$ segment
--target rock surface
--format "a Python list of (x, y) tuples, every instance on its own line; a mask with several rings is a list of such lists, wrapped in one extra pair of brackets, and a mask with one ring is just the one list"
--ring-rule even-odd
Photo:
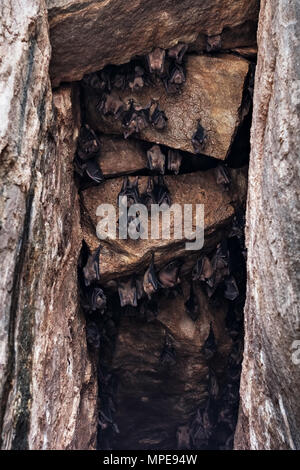
[[(154, 87), (145, 87), (140, 92), (131, 93), (128, 89), (118, 94), (126, 104), (131, 97), (144, 107), (149, 104), (152, 98), (158, 99), (160, 108), (164, 111), (168, 119), (166, 128), (162, 131), (157, 130), (152, 127), (147, 128), (139, 134), (142, 139), (166, 145), (172, 148), (180, 149), (188, 152), (195, 153), (191, 140), (196, 131), (199, 119), (206, 132), (207, 137), (205, 145), (202, 150), (203, 154), (224, 160), (228, 154), (238, 126), (241, 121), (240, 111), (246, 77), (249, 69), (249, 63), (244, 59), (230, 55), (220, 57), (196, 56), (190, 55), (187, 61), (187, 77), (180, 94), (168, 95), (162, 82), (158, 80)], [(87, 121), (93, 128), (106, 133), (122, 133), (123, 129), (120, 120), (104, 116), (97, 111), (96, 107), (100, 97), (86, 92)]]
[(101, 152), (98, 161), (104, 176), (109, 177), (114, 177), (120, 175), (133, 173), (147, 168), (147, 159), (145, 150), (139, 142), (135, 140), (125, 140), (122, 138), (115, 136), (109, 136), (101, 135), (100, 142), (101, 140)]
[[(42, 1), (23, 0), (21, 10), (18, 2), (2, 3), (0, 8), (3, 27), (1, 31), (0, 96), (1, 117), (0, 127), (1, 183), (1, 276), (0, 296), (1, 300), (0, 332), (0, 421), (1, 449), (40, 449), (93, 448), (96, 429), (94, 405), (97, 392), (86, 348), (83, 319), (78, 314), (76, 273), (74, 269), (80, 247), (79, 206), (73, 181), (72, 163), (77, 127), (73, 119), (70, 88), (65, 88), (55, 93), (53, 106), (48, 72), (50, 53), (46, 10)], [(91, 424), (87, 429), (81, 425), (88, 420)], [(54, 112), (59, 126), (54, 125)]]
[(299, 224), (300, 220), (299, 177), (300, 78), (299, 55), (300, 27), (300, 4), (296, 1), (285, 3), (278, 0), (271, 2), (263, 0), (261, 6), (258, 40), (259, 47), (255, 86), (253, 120), (251, 139), (252, 146), (250, 162), (247, 221), (248, 273), (247, 296), (245, 311), (245, 347), (241, 387), (241, 401), (239, 419), (235, 440), (235, 449), (300, 449), (300, 412), (299, 401), (300, 373), (299, 256)]
[[(221, 236), (221, 228), (228, 225), (234, 213), (234, 205), (240, 206), (246, 197), (246, 170), (231, 170), (233, 182), (229, 193), (216, 183), (215, 169), (209, 171), (176, 176), (165, 176), (165, 182), (171, 194), (172, 204), (204, 204), (205, 247), (209, 247), (217, 242), (217, 238)], [(185, 248), (186, 239), (180, 240), (173, 239), (174, 223), (171, 216), (171, 239), (156, 239), (151, 238), (147, 239), (133, 240), (129, 238), (127, 240), (113, 239), (113, 235), (109, 235), (107, 239), (101, 241), (102, 248), (100, 258), (101, 284), (126, 274), (130, 275), (148, 266), (151, 258), (151, 250), (155, 251), (155, 265), (160, 266), (177, 257), (191, 255), (193, 251), (187, 252)], [(93, 252), (99, 245), (100, 241), (96, 235), (96, 227), (101, 218), (96, 216), (97, 207), (101, 204), (112, 204), (116, 209), (118, 221), (117, 198), (123, 183), (123, 178), (108, 180), (100, 186), (88, 189), (82, 192), (83, 218), (83, 225), (84, 239)], [(146, 188), (148, 177), (139, 177), (139, 188), (141, 195)], [(193, 214), (193, 231), (195, 228), (195, 208)], [(149, 231), (151, 225), (149, 220)]]
[(156, 47), (168, 48), (180, 41), (188, 43), (194, 42), (199, 34), (206, 35), (218, 35), (225, 29), (229, 31), (233, 28), (237, 28), (236, 41), (229, 40), (231, 47), (252, 45), (252, 37), (250, 32), (249, 39), (250, 43), (243, 39), (240, 44), (239, 38), (242, 36), (239, 27), (243, 27), (245, 22), (256, 23), (259, 5), (259, 0), (213, 0), (184, 0), (179, 3), (171, 0), (133, 0), (130, 4), (121, 0), (111, 0), (103, 2), (84, 0), (47, 0), (48, 8), (52, 54), (50, 74), (55, 88), (61, 81), (73, 81), (80, 80), (84, 74), (101, 69), (108, 64), (119, 64), (128, 62), (133, 56), (146, 54)]
[[(118, 379), (118, 391), (116, 397), (117, 412), (115, 418), (121, 433), (114, 443), (114, 449), (177, 449), (176, 431), (179, 426), (187, 424), (195, 412), (195, 406), (203, 406), (208, 396), (208, 363), (201, 349), (209, 333), (210, 322), (212, 322), (218, 350), (217, 356), (214, 360), (214, 367), (219, 383), (223, 382), (227, 359), (232, 343), (225, 327), (226, 301), (222, 304), (213, 307), (200, 287), (194, 287), (202, 312), (196, 322), (192, 321), (185, 311), (184, 303), (189, 295), (189, 286), (184, 282), (183, 289), (184, 295), (171, 299), (160, 298), (159, 303), (159, 314), (156, 320), (150, 323), (144, 322), (133, 317), (122, 316), (117, 342), (112, 362), (112, 370)], [(166, 332), (172, 337), (176, 355), (176, 365), (163, 365), (159, 359), (164, 346)]]

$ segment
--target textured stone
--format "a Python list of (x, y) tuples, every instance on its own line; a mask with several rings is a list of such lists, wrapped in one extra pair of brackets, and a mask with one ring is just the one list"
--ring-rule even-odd
[[(225, 159), (228, 154), (238, 126), (242, 120), (240, 112), (245, 81), (249, 68), (249, 64), (246, 60), (234, 56), (226, 55), (218, 58), (203, 56), (189, 56), (187, 63), (187, 78), (180, 94), (172, 95), (167, 94), (164, 86), (159, 79), (154, 87), (146, 87), (138, 92), (132, 93), (128, 90), (118, 93), (124, 102), (133, 97), (135, 101), (143, 106), (149, 104), (152, 98), (158, 99), (160, 107), (165, 113), (168, 119), (167, 126), (163, 131), (156, 130), (152, 127), (148, 127), (140, 133), (141, 138), (175, 148), (194, 153), (194, 148), (191, 141), (193, 135), (196, 131), (199, 119), (207, 134), (207, 141), (201, 153), (220, 159)], [(120, 121), (113, 118), (104, 116), (95, 109), (99, 99), (96, 95), (86, 93), (87, 120), (94, 129), (109, 133), (120, 133), (123, 129)]]
[(47, 0), (51, 42), (52, 48), (51, 75), (54, 86), (58, 86), (61, 81), (73, 81), (81, 79), (84, 74), (101, 69), (108, 63), (119, 64), (128, 62), (133, 56), (146, 54), (156, 47), (168, 48), (180, 41), (188, 43), (194, 42), (199, 34), (210, 35), (216, 35), (222, 33), (223, 29), (230, 30), (237, 27), (238, 31), (233, 47), (237, 47), (252, 44), (239, 43), (239, 39), (242, 35), (239, 29), (246, 22), (256, 22), (259, 4), (259, 0), (201, 0), (184, 0), (180, 2), (175, 2), (171, 0), (134, 0), (129, 3), (122, 0), (111, 0), (103, 2), (87, 0)]
[[(0, 337), (0, 423), (1, 449), (41, 449), (92, 448), (95, 442), (96, 423), (94, 413), (97, 392), (91, 363), (87, 355), (83, 319), (78, 313), (76, 269), (74, 269), (80, 248), (79, 206), (73, 180), (72, 162), (78, 128), (74, 122), (70, 87), (59, 90), (54, 96), (54, 108), (48, 73), (50, 52), (46, 9), (43, 1), (23, 0), (21, 9), (18, 2), (1, 2), (0, 11), (3, 28), (0, 33), (1, 54), (0, 73), (0, 103), (1, 111), (0, 134), (0, 153), (1, 159), (0, 176), (2, 185), (0, 205), (1, 223)], [(89, 421), (90, 428), (80, 428), (82, 421)], [(58, 126), (54, 122), (55, 114)]]
[(299, 241), (300, 205), (299, 201), (300, 93), (299, 43), (300, 39), (300, 6), (298, 1), (283, 2), (262, 0), (261, 7), (258, 40), (259, 51), (255, 85), (253, 119), (251, 138), (252, 147), (250, 161), (247, 219), (248, 277), (245, 317), (245, 347), (240, 395), (241, 399), (239, 421), (235, 438), (235, 449), (300, 449), (300, 411), (299, 398), (300, 376), (300, 324)]
[[(217, 238), (221, 236), (223, 228), (228, 225), (234, 213), (234, 205), (240, 206), (246, 197), (246, 177), (245, 170), (231, 170), (233, 181), (231, 191), (227, 192), (221, 186), (216, 184), (215, 170), (208, 171), (176, 176), (166, 176), (165, 181), (170, 192), (173, 203), (184, 204), (204, 204), (205, 246), (207, 248), (216, 243)], [(145, 268), (150, 262), (152, 249), (155, 253), (155, 263), (157, 267), (176, 257), (182, 256), (187, 257), (193, 253), (185, 250), (186, 239), (180, 240), (172, 238), (174, 224), (171, 216), (171, 239), (154, 239), (150, 237), (145, 240), (133, 240), (129, 238), (125, 240), (115, 239), (111, 236), (101, 242), (102, 247), (100, 259), (101, 283), (129, 274)], [(100, 241), (96, 236), (96, 227), (100, 218), (96, 216), (96, 210), (99, 204), (107, 203), (113, 205), (116, 209), (118, 220), (117, 198), (123, 182), (123, 178), (108, 180), (100, 186), (88, 189), (82, 192), (83, 218), (83, 225), (84, 237), (91, 250), (95, 250), (98, 246)], [(139, 177), (139, 187), (141, 195), (146, 188), (148, 177)], [(195, 230), (195, 210), (193, 216), (193, 230)]]
[(140, 142), (133, 140), (128, 140), (115, 136), (109, 136), (101, 135), (100, 142), (101, 140), (101, 152), (98, 161), (101, 167), (104, 176), (109, 177), (120, 175), (133, 173), (147, 168), (147, 160), (146, 153)]
[[(117, 341), (112, 363), (112, 369), (118, 379), (118, 387), (116, 397), (117, 412), (115, 416), (120, 432), (114, 444), (114, 449), (177, 449), (176, 432), (178, 426), (187, 424), (195, 412), (195, 408), (204, 404), (208, 396), (208, 364), (201, 349), (208, 335), (211, 321), (215, 334), (218, 352), (214, 361), (216, 374), (220, 384), (224, 379), (227, 359), (232, 343), (225, 328), (226, 302), (212, 306), (206, 295), (199, 287), (195, 285), (195, 292), (202, 312), (196, 322), (192, 321), (185, 311), (184, 303), (189, 296), (189, 286), (183, 282), (183, 295), (172, 299), (160, 298), (159, 303), (159, 315), (154, 322), (146, 323), (133, 317), (122, 316)], [(164, 345), (166, 331), (172, 337), (176, 355), (176, 364), (172, 366), (163, 366), (160, 361), (160, 355)]]

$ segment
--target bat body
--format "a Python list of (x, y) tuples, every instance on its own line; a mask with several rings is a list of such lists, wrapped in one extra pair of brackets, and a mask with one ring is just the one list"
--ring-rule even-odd
[(152, 175), (151, 177), (150, 175), (148, 179), (146, 191), (141, 195), (141, 200), (143, 204), (147, 207), (148, 211), (152, 210), (151, 209), (151, 205), (156, 203), (155, 197), (153, 191), (154, 183)]
[(154, 184), (153, 185), (153, 195), (155, 200), (158, 205), (166, 204), (171, 207), (171, 198), (170, 193), (164, 181), (164, 180), (163, 176), (159, 175), (158, 175), (157, 179), (153, 179)]
[(215, 170), (216, 174), (216, 181), (218, 185), (222, 185), (227, 190), (231, 182), (230, 175), (227, 168), (223, 165), (218, 165)]
[(152, 259), (150, 264), (144, 275), (143, 282), (143, 288), (149, 299), (150, 299), (152, 294), (158, 289), (158, 282), (155, 271), (154, 262), (154, 255), (152, 255)]
[(177, 449), (180, 450), (190, 450), (191, 448), (190, 435), (190, 430), (188, 425), (182, 425), (184, 426), (179, 426), (176, 431)]
[(179, 275), (180, 263), (176, 260), (169, 263), (159, 271), (158, 275), (158, 279), (160, 286), (164, 288), (168, 288), (173, 287), (180, 282)]
[(77, 154), (80, 159), (84, 161), (95, 157), (99, 154), (100, 150), (100, 142), (95, 133), (87, 123), (81, 127), (78, 142)]
[(232, 301), (236, 299), (239, 295), (239, 291), (235, 280), (233, 276), (232, 275), (225, 279), (225, 286), (224, 297), (227, 299)]
[(100, 335), (99, 330), (95, 322), (89, 321), (91, 322), (87, 322), (86, 327), (86, 337), (88, 346), (95, 349), (99, 349), (100, 345)]
[(165, 50), (160, 48), (157, 48), (147, 55), (147, 59), (149, 70), (150, 73), (154, 73), (160, 76), (164, 74), (165, 68), (165, 54), (166, 56)]
[(203, 256), (197, 260), (195, 267), (193, 268), (192, 275), (192, 279), (194, 280), (198, 280), (206, 282), (212, 277), (213, 273), (213, 269), (210, 261), (208, 257), (207, 256)]
[(212, 52), (219, 51), (221, 48), (221, 35), (214, 35), (212, 36), (208, 36), (207, 39), (206, 48), (207, 52)]
[(131, 276), (130, 278), (120, 281), (119, 282), (118, 289), (121, 307), (123, 307), (127, 305), (130, 305), (134, 307), (137, 307), (137, 293), (135, 281)]
[(206, 136), (205, 131), (199, 121), (198, 124), (196, 132), (193, 134), (192, 139), (192, 143), (195, 153), (199, 153), (200, 154), (204, 147), (206, 139)]
[(100, 254), (101, 244), (94, 253), (89, 255), (86, 265), (83, 268), (83, 273), (84, 277), (85, 285), (88, 286), (94, 281), (99, 281), (100, 279)]
[(85, 166), (85, 170), (88, 177), (93, 181), (98, 184), (102, 183), (104, 181), (104, 177), (101, 169), (97, 161), (91, 159), (86, 161)]
[(169, 170), (175, 173), (175, 175), (178, 175), (180, 168), (182, 160), (182, 156), (180, 152), (177, 150), (169, 149), (168, 152), (168, 170)]
[(101, 80), (97, 72), (93, 72), (93, 73), (88, 74), (83, 77), (82, 81), (84, 85), (85, 86), (100, 93), (105, 89), (105, 84), (102, 79)]
[(162, 174), (164, 174), (165, 170), (165, 160), (166, 158), (164, 154), (162, 153), (159, 145), (154, 145), (147, 151), (148, 167), (149, 169), (153, 171), (157, 171)]
[(182, 64), (182, 60), (188, 48), (188, 47), (186, 44), (182, 43), (178, 43), (178, 44), (174, 46), (168, 50), (168, 56), (172, 59), (178, 64)]
[(97, 310), (99, 310), (102, 314), (106, 308), (106, 297), (103, 291), (100, 287), (91, 286), (87, 286), (84, 293), (84, 297), (83, 306), (85, 310), (87, 313), (91, 313)]
[(152, 100), (150, 104), (148, 106), (149, 120), (153, 127), (157, 129), (158, 130), (163, 130), (166, 126), (167, 122), (167, 118), (164, 112), (165, 111), (160, 110), (159, 105), (156, 100)]

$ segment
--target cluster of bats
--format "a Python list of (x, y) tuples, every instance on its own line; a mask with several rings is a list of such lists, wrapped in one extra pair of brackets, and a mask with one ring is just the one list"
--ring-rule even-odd
[[(188, 48), (187, 44), (179, 43), (173, 47), (167, 50), (156, 48), (141, 60), (134, 60), (127, 64), (118, 67), (108, 66), (100, 72), (95, 72), (85, 75), (82, 81), (83, 86), (96, 92), (99, 97), (96, 108), (103, 116), (111, 116), (121, 122), (125, 139), (134, 134), (138, 134), (149, 126), (161, 131), (167, 126), (167, 116), (160, 108), (158, 101), (153, 99), (144, 107), (132, 99), (124, 103), (117, 92), (128, 88), (132, 91), (138, 91), (145, 86), (154, 85), (157, 78), (163, 81), (167, 94), (177, 94), (186, 80), (183, 58)], [(197, 127), (191, 139), (195, 153), (201, 153), (207, 139), (206, 133), (199, 120)]]

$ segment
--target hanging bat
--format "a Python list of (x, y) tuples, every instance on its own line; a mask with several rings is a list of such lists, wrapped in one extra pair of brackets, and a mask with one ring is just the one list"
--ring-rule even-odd
[(176, 353), (171, 336), (167, 333), (166, 333), (164, 346), (163, 347), (160, 357), (160, 361), (162, 364), (166, 364), (172, 366), (176, 364)]
[(130, 305), (134, 307), (137, 307), (137, 294), (136, 285), (134, 281), (133, 277), (131, 277), (124, 280), (120, 281), (119, 282), (118, 286), (118, 290), (120, 301), (121, 308), (127, 305)]
[(149, 299), (150, 299), (152, 294), (158, 289), (158, 282), (155, 271), (154, 262), (154, 255), (152, 252), (152, 258), (149, 266), (144, 275), (143, 282), (143, 288)]
[(180, 152), (177, 150), (169, 149), (168, 152), (168, 170), (173, 171), (177, 176), (179, 173), (179, 172), (182, 160), (182, 156)]
[(196, 413), (193, 419), (191, 426), (191, 433), (190, 431), (192, 443), (194, 448), (201, 450), (206, 448), (208, 444), (207, 436), (204, 427), (203, 422), (202, 413), (200, 409), (197, 409)]
[(150, 53), (145, 57), (147, 57), (147, 61), (150, 73), (155, 73), (160, 76), (164, 74), (165, 70), (165, 50), (160, 48), (156, 48)]
[(164, 154), (162, 153), (159, 145), (154, 145), (147, 151), (148, 167), (151, 171), (155, 170), (159, 171), (163, 175), (165, 171), (165, 160), (166, 158)]
[(182, 62), (183, 57), (186, 52), (188, 48), (187, 44), (179, 43), (178, 44), (174, 46), (168, 50), (168, 55), (171, 59), (175, 60), (176, 63), (181, 64)]
[(189, 299), (185, 302), (185, 309), (187, 313), (194, 322), (196, 321), (199, 316), (200, 312), (200, 308), (199, 303), (197, 297), (194, 292), (194, 289), (193, 282), (191, 282), (190, 293)]
[(100, 347), (100, 334), (97, 326), (95, 322), (89, 321), (86, 325), (86, 338), (88, 346), (95, 349), (99, 349)]
[(102, 314), (106, 308), (106, 297), (103, 291), (100, 287), (91, 286), (87, 286), (84, 292), (83, 308), (89, 313), (91, 313), (97, 310), (99, 310)]
[(207, 36), (206, 49), (207, 52), (213, 52), (217, 51), (221, 49), (221, 35), (216, 35), (212, 36)]
[(87, 262), (83, 269), (83, 270), (85, 285), (88, 286), (94, 281), (99, 281), (100, 279), (100, 256), (101, 244), (94, 253), (89, 255)]
[(148, 179), (146, 191), (141, 195), (141, 201), (147, 208), (149, 212), (151, 209), (151, 205), (156, 203), (155, 197), (153, 192), (154, 184), (153, 177), (149, 175)]
[(162, 130), (166, 127), (167, 119), (166, 115), (165, 115), (164, 111), (160, 110), (158, 102), (154, 100), (152, 100), (150, 104), (147, 107), (149, 115), (149, 121), (152, 125), (152, 126), (158, 130)]
[(106, 69), (105, 69), (100, 72), (100, 78), (102, 86), (102, 89), (106, 89), (109, 93), (110, 92), (112, 87), (111, 86), (111, 80), (109, 71)]
[(180, 282), (179, 273), (180, 266), (180, 262), (178, 260), (174, 260), (169, 263), (165, 266), (159, 271), (158, 276), (159, 285), (164, 288), (168, 288), (173, 287)]
[(85, 160), (96, 157), (100, 151), (100, 142), (95, 133), (87, 123), (81, 127), (79, 135), (78, 142), (77, 154), (80, 159), (84, 161)]
[(231, 182), (230, 174), (229, 173), (227, 168), (223, 165), (218, 165), (215, 169), (216, 177), (216, 181), (218, 185), (221, 185), (227, 190)]
[(158, 175), (156, 181), (154, 177), (153, 182), (154, 182), (153, 189), (153, 193), (155, 200), (158, 205), (166, 204), (171, 207), (171, 198), (170, 193), (164, 181), (164, 179), (162, 175)]
[(129, 84), (128, 82), (129, 88), (133, 91), (137, 91), (143, 87), (145, 83), (144, 80), (144, 70), (143, 68), (139, 66), (135, 66), (133, 75), (129, 80)]
[(137, 276), (135, 280), (136, 285), (137, 299), (138, 300), (139, 300), (144, 296), (143, 283), (143, 277), (141, 276)]
[(102, 79), (100, 79), (97, 73), (98, 72), (92, 72), (94, 73), (87, 74), (83, 77), (82, 81), (83, 85), (94, 90), (98, 92), (102, 92), (105, 88), (105, 84), (104, 84)]
[(232, 301), (236, 299), (239, 295), (239, 291), (235, 280), (233, 276), (232, 275), (227, 278), (224, 280), (225, 286), (224, 297), (227, 299)]
[(124, 176), (122, 187), (118, 195), (117, 202), (118, 205), (120, 197), (121, 199), (126, 196), (127, 198), (127, 206), (128, 208), (132, 206), (133, 204), (137, 204), (141, 202), (141, 198), (139, 193), (139, 189), (138, 185), (139, 177), (137, 176), (133, 182), (130, 182), (128, 176)]
[(204, 147), (206, 140), (206, 136), (204, 128), (202, 126), (198, 120), (198, 124), (196, 132), (193, 134), (192, 139), (192, 143), (195, 153), (196, 153), (200, 154)]
[(202, 348), (202, 351), (206, 359), (207, 360), (211, 360), (217, 351), (217, 348), (215, 340), (215, 337), (212, 325), (212, 321), (210, 324), (210, 327), (209, 334)]
[(207, 256), (203, 256), (197, 260), (196, 264), (193, 269), (192, 274), (192, 278), (194, 281), (198, 280), (206, 282), (212, 277), (213, 273), (213, 269), (210, 261), (208, 257)]
[(174, 65), (170, 70), (169, 75), (168, 77), (164, 79), (164, 83), (167, 93), (172, 94), (178, 93), (180, 89), (180, 87), (185, 81), (186, 80), (183, 68), (178, 65)]
[(104, 95), (105, 98), (101, 107), (97, 108), (102, 110), (103, 115), (107, 116), (112, 115), (115, 119), (119, 119), (124, 109), (124, 104), (120, 98), (115, 95), (111, 94), (107, 94), (109, 95)]
[(190, 430), (188, 425), (182, 425), (184, 426), (179, 426), (176, 431), (177, 449), (180, 450), (189, 450), (191, 449), (190, 436)]
[(117, 73), (114, 77), (113, 84), (114, 87), (118, 89), (123, 90), (126, 88), (126, 79), (125, 75), (121, 73)]
[(123, 118), (122, 122), (124, 129), (125, 127), (124, 134), (125, 139), (131, 135), (131, 134), (140, 132), (148, 126), (148, 119), (147, 121), (148, 113), (148, 109), (144, 109), (139, 105), (135, 105), (133, 100), (129, 100), (130, 105), (128, 110), (123, 114)]
[(97, 161), (92, 159), (90, 159), (85, 162), (85, 170), (88, 177), (96, 183), (99, 184), (103, 182), (104, 181), (104, 177), (101, 169)]

